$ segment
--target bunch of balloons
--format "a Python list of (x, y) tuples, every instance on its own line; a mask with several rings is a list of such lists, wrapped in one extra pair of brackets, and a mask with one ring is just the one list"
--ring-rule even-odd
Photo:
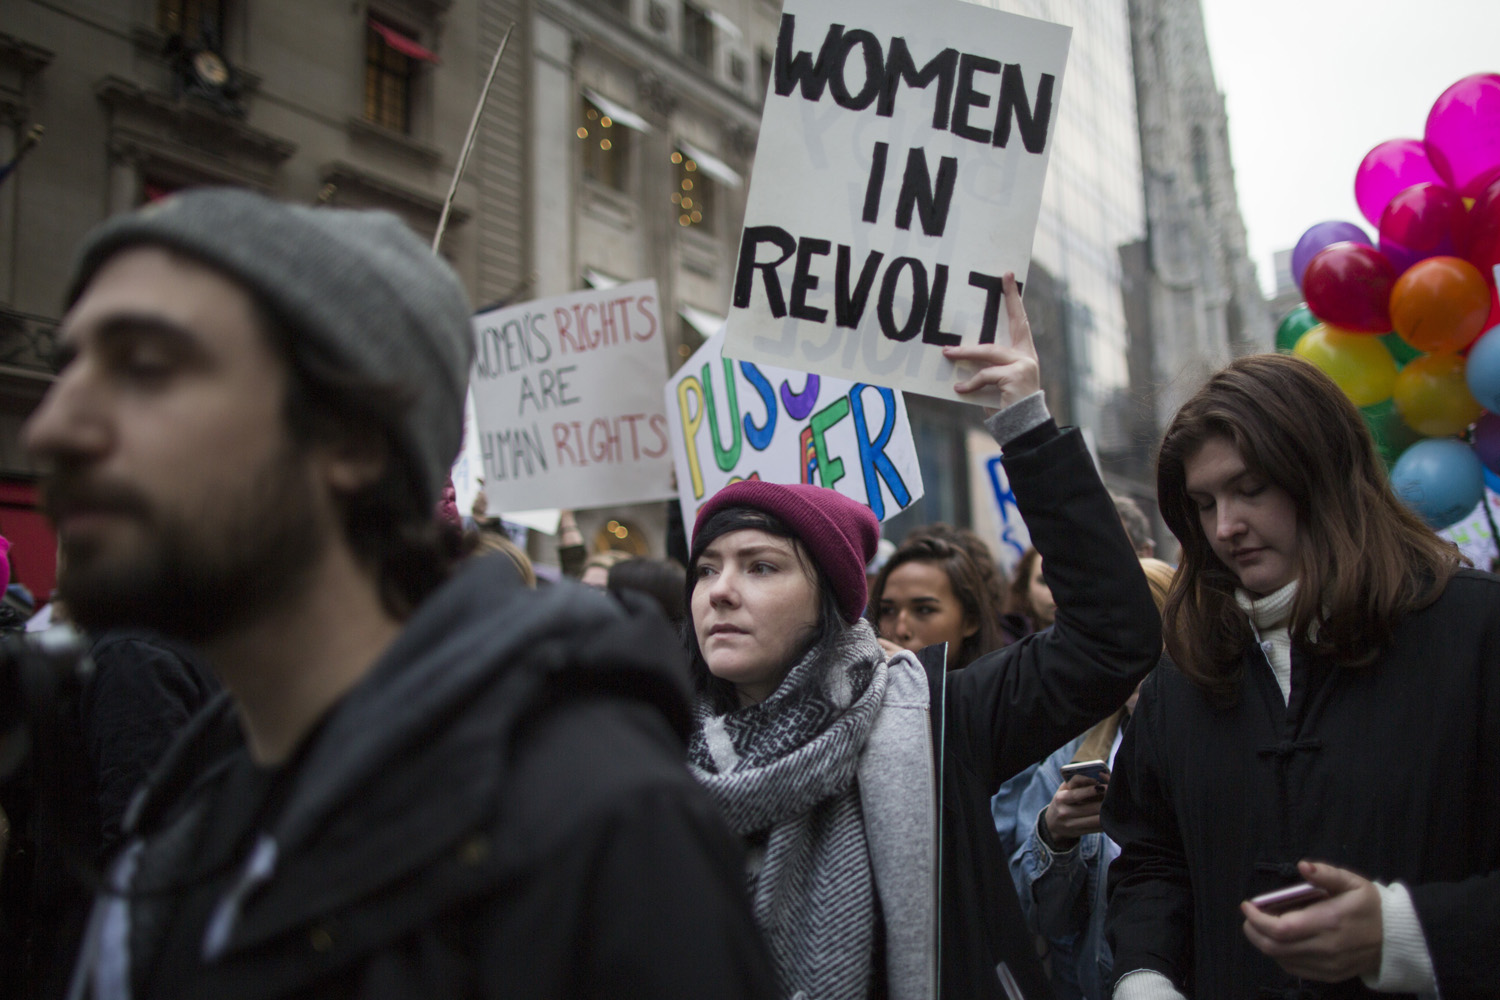
[(1355, 175), (1355, 196), (1361, 212), (1378, 232), (1374, 241), (1361, 226), (1345, 221), (1323, 221), (1307, 229), (1292, 252), (1292, 271), (1306, 302), (1281, 320), (1276, 349), (1302, 356), (1327, 373), (1363, 412), (1390, 471), (1396, 493), (1434, 528), (1446, 527), (1465, 517), (1483, 498), (1487, 478), (1500, 491), (1500, 297), (1496, 291), (1495, 267), (1500, 264), (1500, 73), (1470, 75), (1449, 87), (1431, 107), (1423, 139), (1396, 139), (1380, 143), (1366, 155)]

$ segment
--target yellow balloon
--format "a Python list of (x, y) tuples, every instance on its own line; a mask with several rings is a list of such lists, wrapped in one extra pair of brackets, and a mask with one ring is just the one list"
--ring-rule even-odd
[(1329, 376), (1357, 406), (1366, 407), (1385, 401), (1391, 397), (1397, 376), (1396, 362), (1388, 349), (1377, 337), (1349, 333), (1327, 324), (1319, 324), (1306, 332), (1294, 346), (1293, 353), (1309, 361)]
[(1472, 395), (1465, 380), (1465, 359), (1453, 354), (1434, 354), (1418, 358), (1409, 363), (1397, 376), (1394, 391), (1394, 402), (1404, 421), (1417, 432), (1430, 437), (1445, 437), (1461, 433), (1479, 418), (1483, 409)]

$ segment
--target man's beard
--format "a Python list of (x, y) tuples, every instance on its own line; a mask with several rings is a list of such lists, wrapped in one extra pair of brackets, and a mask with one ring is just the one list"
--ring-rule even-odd
[(61, 469), (48, 488), (48, 507), (63, 504), (72, 492), (105, 499), (107, 504), (133, 520), (140, 535), (131, 553), (121, 557), (85, 541), (70, 546), (65, 540), (59, 593), (72, 619), (94, 634), (110, 628), (145, 628), (192, 643), (204, 643), (240, 629), (277, 604), (297, 599), (307, 584), (309, 571), (328, 542), (314, 514), (315, 501), (294, 447), (289, 446), (251, 479), (250, 490), (214, 498), (192, 517), (156, 506), (128, 487), (83, 485)]

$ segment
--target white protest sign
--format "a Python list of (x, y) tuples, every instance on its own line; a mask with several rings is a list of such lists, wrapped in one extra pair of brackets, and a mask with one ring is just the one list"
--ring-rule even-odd
[(871, 385), (740, 362), (723, 357), (724, 337), (722, 330), (702, 346), (667, 384), (665, 395), (684, 526), (690, 534), (699, 507), (725, 485), (743, 479), (828, 486), (870, 507), (882, 521), (893, 516), (923, 496), (921, 476), (904, 401), (899, 392)]
[(1003, 465), (1000, 450), (986, 430), (970, 429), (967, 438), (968, 463), (971, 494), (972, 527), (989, 546), (995, 558), (1008, 577), (1012, 576), (1022, 556), (1031, 545), (1029, 530), (1023, 519)]
[[(973, 370), (942, 358), (944, 345), (1009, 342), (1000, 280), (1008, 270), (1024, 283), (1040, 207), (1071, 29), (954, 0), (862, 0), (787, 0), (783, 11), (734, 282), (727, 351), (736, 358), (954, 399), (953, 385)], [(989, 391), (962, 397), (966, 402), (996, 402)]]
[[(1487, 486), (1482, 500), (1468, 516), (1454, 524), (1437, 532), (1441, 536), (1455, 543), (1476, 569), (1491, 571), (1500, 552), (1491, 527), (1491, 517), (1500, 520), (1500, 495)], [(1490, 514), (1486, 517), (1485, 506), (1489, 507)]]
[(666, 367), (656, 282), (642, 281), (603, 290), (584, 291), (486, 312), (473, 319), (476, 355), (470, 383), (474, 402), (474, 436), (490, 512), (510, 516), (511, 512), (560, 507), (588, 507), (666, 499), (673, 496), (667, 422), (662, 396)]

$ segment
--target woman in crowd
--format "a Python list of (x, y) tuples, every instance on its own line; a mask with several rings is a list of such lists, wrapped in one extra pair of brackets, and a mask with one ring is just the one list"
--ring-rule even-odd
[[(1053, 991), (1058, 1000), (1106, 1000), (1111, 960), (1104, 934), (1108, 866), (1120, 851), (1101, 831), (1099, 814), (1110, 776), (1107, 769), (1100, 780), (1082, 776), (1062, 780), (1062, 768), (1069, 764), (1103, 760), (1110, 770), (1138, 696), (1137, 690), (1119, 710), (1045, 759), (1020, 795), (1018, 810), (1025, 839), (1010, 858), (1011, 873), (1029, 929), (1046, 938)], [(1163, 607), (1175, 572), (1171, 566), (1152, 557), (1140, 559), (1157, 608)]]
[[(946, 644), (946, 665), (949, 670), (961, 669), (983, 653), (1005, 646), (997, 612), (1001, 599), (997, 577), (992, 567), (985, 573), (989, 561), (979, 562), (973, 549), (964, 545), (958, 529), (943, 524), (915, 530), (888, 560), (874, 583), (869, 603), (877, 633), (890, 652), (903, 648), (916, 653), (927, 646)], [(983, 547), (977, 536), (972, 541)]]
[[(939, 964), (935, 941), (942, 935), (941, 985), (945, 997), (1003, 998), (1017, 984), (1002, 962), (984, 894), (1007, 875), (989, 826), (988, 798), (1004, 778), (1047, 753), (1118, 705), (1157, 658), (1160, 631), (1138, 563), (1077, 430), (1059, 431), (1042, 402), (1033, 345), (1013, 277), (1006, 276), (1006, 300), (1013, 344), (946, 348), (946, 356), (978, 368), (958, 391), (993, 387), (1003, 406), (987, 423), (1005, 450), (1006, 471), (1037, 544), (1049, 557), (1060, 608), (1053, 631), (978, 658), (961, 671), (925, 673), (908, 652), (887, 658), (863, 616), (866, 605), (865, 566), (875, 551), (879, 525), (867, 507), (823, 488), (744, 481), (727, 486), (699, 509), (689, 567), (690, 646), (699, 706), (689, 752), (692, 768), (749, 846), (749, 891), (786, 995), (827, 999), (931, 997)], [(934, 913), (937, 850), (934, 802), (943, 796), (941, 913)]]
[(1043, 573), (1041, 554), (1034, 548), (1028, 548), (1019, 561), (1007, 591), (1007, 601), (1004, 628), (1016, 639), (1051, 626), (1056, 612), (1056, 605)]
[[(869, 604), (881, 643), (890, 653), (903, 649), (916, 653), (928, 647), (946, 648), (946, 670), (960, 670), (979, 657), (1013, 641), (1001, 627), (1002, 588), (987, 546), (971, 531), (937, 523), (915, 530), (889, 559), (875, 583)], [(982, 888), (977, 898), (989, 901), (981, 913), (997, 943), (998, 953), (1023, 989), (1044, 982), (1045, 976), (1021, 909), (1008, 880), (1003, 878)], [(993, 852), (987, 839), (979, 845), (988, 864), (976, 866), (971, 856), (956, 860), (961, 866), (993, 874), (995, 862), (1010, 851), (1002, 841)], [(952, 816), (944, 815), (947, 822), (960, 822), (956, 798), (948, 802)]]
[[(1328, 377), (1298, 358), (1265, 354), (1238, 359), (1216, 374), (1179, 411), (1166, 431), (1158, 461), (1158, 495), (1164, 520), (1182, 544), (1182, 563), (1163, 612), (1169, 659), (1146, 681), (1104, 804), (1103, 829), (1122, 849), (1112, 868), (1108, 929), (1118, 984), (1113, 997), (1358, 996), (1373, 990), (1463, 998), (1500, 992), (1500, 793), (1494, 770), (1500, 762), (1500, 579), (1458, 566), (1457, 550), (1426, 527), (1394, 496), (1362, 416)], [(1253, 898), (1303, 880), (1328, 897), (1281, 913), (1251, 904)]]

